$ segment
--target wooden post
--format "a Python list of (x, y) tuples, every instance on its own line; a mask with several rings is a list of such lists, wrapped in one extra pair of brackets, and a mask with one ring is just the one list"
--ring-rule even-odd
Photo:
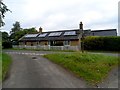
[(83, 39), (84, 41), (84, 36), (83, 25), (81, 21), (79, 25), (81, 32), (82, 30), (81, 35), (81, 50), (83, 54), (84, 52), (84, 44)]

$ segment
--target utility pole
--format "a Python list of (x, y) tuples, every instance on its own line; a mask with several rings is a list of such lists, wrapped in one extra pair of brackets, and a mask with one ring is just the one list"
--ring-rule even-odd
[(84, 52), (84, 44), (83, 39), (84, 41), (84, 36), (83, 25), (81, 21), (79, 25), (79, 26), (81, 33), (81, 50), (83, 54)]

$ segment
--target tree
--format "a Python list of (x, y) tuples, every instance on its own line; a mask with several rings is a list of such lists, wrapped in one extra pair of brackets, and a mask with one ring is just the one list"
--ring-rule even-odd
[(14, 45), (18, 44), (19, 39), (25, 35), (25, 34), (29, 34), (38, 33), (36, 29), (34, 27), (27, 29), (22, 29), (19, 22), (17, 20), (13, 25), (13, 27), (10, 32), (11, 36), (10, 34), (11, 41), (12, 39), (13, 44), (16, 44)]
[(4, 16), (5, 18), (5, 13), (8, 11), (12, 12), (7, 8), (7, 6), (1, 1), (3, 0), (0, 0), (0, 27), (4, 26), (6, 24), (3, 22)]
[(15, 38), (18, 37), (16, 33), (17, 33), (22, 30), (22, 29), (19, 22), (17, 20), (13, 25), (13, 27), (10, 32), (11, 36), (10, 34), (10, 38), (12, 42), (12, 44), (18, 44), (17, 40), (19, 40)]
[(11, 36), (10, 34), (10, 38), (14, 41), (15, 41), (19, 40), (15, 38), (18, 37), (17, 34), (18, 32), (22, 30), (22, 29), (19, 22), (17, 20), (13, 25), (13, 27), (10, 32)]
[(14, 40), (17, 41), (26, 34), (31, 34), (38, 33), (36, 29), (34, 28), (30, 28), (28, 29), (23, 29), (19, 31), (18, 30), (15, 34), (11, 34), (11, 36), (14, 36)]
[(24, 29), (22, 30), (26, 33), (24, 34), (33, 34), (38, 33), (36, 29), (33, 27), (28, 29)]
[(7, 32), (2, 32), (2, 40), (3, 42), (8, 41), (9, 41), (9, 36)]
[(13, 25), (13, 28), (10, 30), (13, 30), (9, 32), (11, 33), (15, 33), (23, 29), (21, 28), (20, 23), (21, 22), (16, 21)]

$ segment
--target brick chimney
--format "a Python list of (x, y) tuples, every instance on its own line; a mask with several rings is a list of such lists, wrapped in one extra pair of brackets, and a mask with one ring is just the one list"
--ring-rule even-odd
[(40, 26), (39, 31), (39, 33), (42, 33), (42, 28)]
[(80, 22), (79, 27), (82, 31), (83, 30), (83, 26), (82, 22)]

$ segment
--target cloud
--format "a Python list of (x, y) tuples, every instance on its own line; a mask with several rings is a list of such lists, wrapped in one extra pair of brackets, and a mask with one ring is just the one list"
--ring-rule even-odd
[(93, 29), (97, 29), (104, 28), (104, 29), (111, 28), (115, 28), (117, 27), (118, 7), (118, 0), (89, 0), (67, 0), (4, 0), (5, 2), (12, 11), (12, 13), (7, 13), (6, 20), (5, 18), (6, 26), (3, 28), (9, 32), (12, 26), (12, 25), (15, 21), (19, 21), (20, 22), (22, 27), (25, 28), (35, 27), (38, 29), (40, 26), (44, 28), (45, 30), (46, 31), (53, 30), (68, 29), (79, 28), (79, 22), (82, 21), (83, 21), (85, 30), (86, 29), (89, 28)]

